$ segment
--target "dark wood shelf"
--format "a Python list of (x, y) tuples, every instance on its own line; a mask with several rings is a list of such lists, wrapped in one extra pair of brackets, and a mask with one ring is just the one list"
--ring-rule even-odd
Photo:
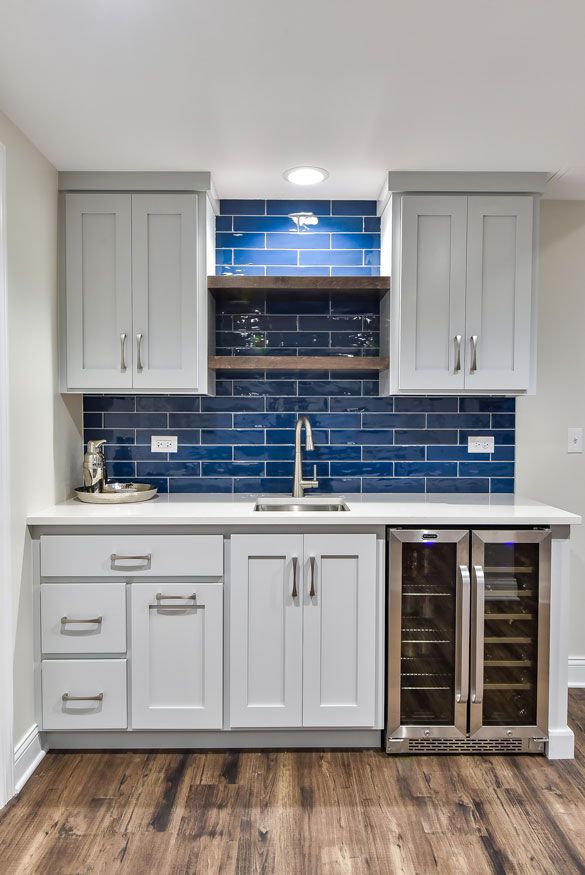
[(243, 356), (209, 356), (209, 366), (212, 369), (283, 371), (306, 370), (352, 371), (361, 371), (365, 370), (378, 371), (385, 370), (388, 366), (388, 358), (380, 357), (308, 356)]
[(296, 277), (277, 276), (273, 277), (227, 276), (208, 276), (208, 288), (213, 294), (228, 291), (281, 292), (318, 292), (377, 293), (381, 299), (390, 289), (390, 277), (386, 276), (361, 277), (312, 277), (308, 276)]

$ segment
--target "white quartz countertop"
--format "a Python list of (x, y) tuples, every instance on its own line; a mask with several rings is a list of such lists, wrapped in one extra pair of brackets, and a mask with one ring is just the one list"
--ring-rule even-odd
[(164, 526), (168, 525), (219, 526), (256, 525), (266, 527), (295, 524), (304, 528), (335, 524), (339, 527), (361, 525), (449, 525), (462, 526), (485, 525), (574, 525), (582, 523), (580, 516), (546, 504), (512, 495), (413, 495), (409, 494), (381, 495), (348, 494), (343, 496), (318, 495), (301, 500), (309, 504), (328, 503), (342, 498), (349, 508), (348, 512), (254, 512), (254, 505), (259, 498), (266, 503), (292, 499), (288, 496), (274, 496), (202, 494), (158, 495), (148, 502), (112, 506), (83, 503), (74, 498), (29, 515), (27, 520), (28, 526)]

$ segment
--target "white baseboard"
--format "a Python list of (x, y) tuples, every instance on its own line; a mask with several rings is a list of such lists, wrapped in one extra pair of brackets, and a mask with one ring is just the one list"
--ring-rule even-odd
[(569, 656), (568, 681), (569, 687), (578, 688), (585, 688), (585, 656)]
[(14, 769), (15, 793), (19, 793), (45, 756), (45, 751), (42, 744), (38, 727), (35, 723), (16, 746), (14, 753)]

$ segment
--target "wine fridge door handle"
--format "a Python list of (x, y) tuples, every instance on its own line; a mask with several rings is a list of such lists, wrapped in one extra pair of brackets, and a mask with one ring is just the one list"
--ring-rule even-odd
[(469, 643), (468, 636), (470, 612), (470, 604), (471, 586), (469, 569), (463, 565), (459, 565), (458, 570), (460, 577), (460, 603), (458, 637), (458, 651), (456, 655), (456, 703), (467, 703), (469, 695)]
[(481, 704), (483, 700), (484, 679), (483, 675), (484, 669), (484, 616), (485, 594), (485, 579), (483, 566), (474, 565), (472, 569), (473, 583), (472, 612), (471, 622), (472, 636), (472, 667), (471, 700), (472, 704)]

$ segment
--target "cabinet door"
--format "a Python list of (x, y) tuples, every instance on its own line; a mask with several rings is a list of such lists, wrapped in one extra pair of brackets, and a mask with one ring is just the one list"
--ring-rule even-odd
[(170, 582), (160, 583), (132, 583), (131, 588), (132, 646), (131, 659), (132, 725), (134, 729), (203, 729), (222, 728), (222, 619), (223, 587), (218, 584), (190, 584)]
[(303, 537), (299, 535), (234, 535), (231, 539), (230, 630), (230, 726), (235, 727), (297, 727), (302, 725), (302, 561)]
[(132, 195), (132, 234), (134, 387), (138, 389), (197, 389), (197, 196), (185, 194)]
[(404, 196), (402, 204), (401, 228), (400, 331), (399, 385), (401, 391), (426, 392), (463, 389), (465, 369), (464, 359), (467, 208), (467, 198), (462, 196)]
[(466, 390), (528, 390), (530, 375), (533, 236), (533, 199), (528, 196), (471, 196), (468, 200), (467, 317), (466, 322)]
[(132, 387), (132, 359), (131, 336), (132, 327), (131, 254), (131, 196), (126, 194), (67, 194), (65, 202), (66, 224), (65, 264), (67, 327), (66, 357), (67, 385), (68, 389), (127, 389)]
[(373, 727), (375, 720), (376, 656), (376, 604), (377, 582), (376, 537), (372, 534), (317, 534), (304, 536), (305, 582), (303, 593), (303, 727)]

